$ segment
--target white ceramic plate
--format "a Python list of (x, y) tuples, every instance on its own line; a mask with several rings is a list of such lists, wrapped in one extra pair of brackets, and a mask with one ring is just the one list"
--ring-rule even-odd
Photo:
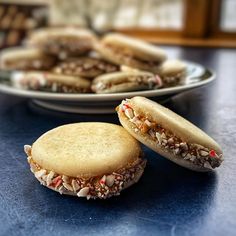
[(17, 72), (13, 72), (12, 74), (2, 72), (0, 75), (0, 92), (22, 97), (33, 99), (33, 102), (40, 106), (50, 109), (67, 112), (78, 113), (95, 113), (93, 114), (111, 113), (115, 112), (115, 107), (119, 104), (122, 99), (129, 98), (136, 96), (145, 96), (157, 101), (162, 101), (166, 99), (171, 96), (187, 90), (202, 86), (207, 84), (215, 79), (215, 73), (210, 70), (205, 68), (199, 64), (188, 61), (186, 61), (188, 74), (187, 77), (186, 84), (179, 86), (161, 89), (140, 91), (128, 92), (123, 93), (103, 94), (75, 94), (55, 93), (36, 91), (30, 91), (21, 89), (13, 86), (9, 77), (15, 76)]

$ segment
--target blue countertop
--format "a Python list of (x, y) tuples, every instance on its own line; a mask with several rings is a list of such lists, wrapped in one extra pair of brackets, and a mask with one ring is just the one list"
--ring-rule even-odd
[(224, 151), (225, 160), (221, 167), (212, 173), (195, 173), (180, 167), (170, 162), (144, 147), (145, 152), (148, 163), (144, 175), (138, 184), (122, 192), (121, 196), (106, 200), (88, 201), (84, 199), (60, 195), (40, 185), (30, 172), (23, 149), (23, 144), (30, 144), (38, 137), (46, 131), (59, 125), (72, 122), (87, 121), (102, 121), (114, 123), (119, 123), (116, 115), (75, 115), (48, 111), (34, 106), (26, 100), (1, 94), (0, 101), (0, 235), (38, 235), (42, 236), (67, 235), (113, 235), (208, 235), (236, 235), (236, 96), (236, 82), (235, 77), (236, 69), (235, 50), (165, 47), (170, 56), (193, 60), (216, 70), (218, 76), (215, 82), (205, 87), (186, 92), (172, 98), (165, 105), (194, 123), (204, 130), (220, 143)]

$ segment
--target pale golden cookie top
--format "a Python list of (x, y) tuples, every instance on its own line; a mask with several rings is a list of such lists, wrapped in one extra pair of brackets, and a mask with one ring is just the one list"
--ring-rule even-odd
[(130, 163), (134, 162), (141, 154), (141, 149), (139, 144), (124, 128), (114, 124), (94, 122), (79, 123), (64, 125), (51, 130), (42, 135), (32, 146), (32, 159), (44, 169), (52, 170), (60, 174), (75, 177), (82, 177), (89, 178), (95, 176), (111, 173), (121, 168), (128, 167)]

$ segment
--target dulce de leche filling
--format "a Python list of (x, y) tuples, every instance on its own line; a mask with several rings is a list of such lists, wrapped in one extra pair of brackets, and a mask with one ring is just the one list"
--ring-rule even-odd
[(129, 186), (129, 185), (138, 181), (142, 174), (146, 164), (146, 160), (144, 160), (140, 157), (126, 168), (122, 168), (112, 173), (101, 176), (99, 176), (88, 178), (77, 178), (59, 174), (48, 170), (44, 169), (33, 161), (31, 154), (31, 145), (25, 145), (24, 150), (28, 157), (28, 162), (30, 166), (31, 171), (39, 181), (43, 185), (55, 190), (62, 194), (67, 194), (76, 195), (79, 197), (85, 197), (88, 199), (94, 199), (98, 198), (103, 199), (110, 198), (108, 197), (119, 195), (122, 190)]
[(132, 122), (135, 126), (134, 132), (140, 132), (144, 134), (149, 135), (149, 138), (153, 140), (156, 144), (167, 152), (173, 153), (177, 158), (181, 158), (194, 164), (203, 167), (210, 169), (213, 169), (217, 167), (221, 164), (223, 160), (223, 154), (217, 154), (216, 150), (211, 150), (199, 144), (189, 143), (173, 134), (171, 131), (164, 128), (159, 124), (155, 122), (150, 120), (146, 117), (140, 114), (137, 114), (129, 103), (129, 99), (123, 101), (119, 108), (124, 114), (128, 119), (131, 123)]

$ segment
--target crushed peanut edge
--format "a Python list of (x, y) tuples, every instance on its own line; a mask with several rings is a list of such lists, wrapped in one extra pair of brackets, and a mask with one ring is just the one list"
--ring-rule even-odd
[(85, 93), (90, 92), (90, 88), (84, 88), (76, 86), (69, 86), (62, 83), (56, 82), (47, 81), (44, 77), (48, 76), (46, 74), (45, 72), (44, 75), (29, 75), (24, 76), (24, 74), (20, 80), (19, 79), (19, 84), (22, 88), (26, 89), (30, 89), (38, 91), (46, 91), (57, 92), (72, 93), (76, 93), (80, 92)]
[(118, 83), (110, 82), (99, 81), (99, 82), (94, 84), (93, 86), (95, 91), (102, 91), (111, 88), (112, 86), (116, 86), (122, 84), (130, 82), (135, 82), (141, 86), (145, 86), (148, 89), (156, 89), (161, 88), (163, 84), (161, 78), (157, 75), (135, 75), (127, 77), (127, 79), (124, 83), (123, 81)]
[(130, 122), (135, 125), (134, 131), (149, 135), (150, 139), (156, 142), (157, 146), (161, 147), (165, 152), (173, 153), (175, 157), (179, 158), (183, 158), (183, 159), (192, 163), (198, 166), (203, 167), (209, 169), (213, 169), (220, 166), (223, 160), (223, 154), (217, 154), (216, 150), (211, 150), (201, 145), (192, 143), (188, 143), (175, 135), (170, 131), (165, 129), (160, 125), (153, 121), (148, 120), (148, 118), (135, 112), (129, 103), (129, 99), (127, 99), (122, 101), (121, 105), (116, 110), (123, 112)]
[(100, 59), (92, 58), (83, 58), (81, 59), (75, 59), (67, 61), (61, 63), (55, 67), (54, 67), (53, 71), (58, 74), (75, 75), (84, 75), (85, 72), (93, 73), (94, 77), (104, 73), (109, 73), (114, 72), (119, 70), (118, 66), (105, 61)]
[(130, 164), (129, 168), (124, 168), (120, 169), (115, 172), (106, 175), (93, 177), (88, 179), (82, 178), (77, 178), (58, 174), (52, 171), (47, 170), (43, 168), (33, 161), (31, 154), (31, 145), (25, 145), (24, 150), (28, 157), (27, 159), (30, 166), (31, 171), (39, 181), (41, 184), (57, 191), (61, 194), (67, 194), (76, 195), (79, 197), (85, 197), (88, 199), (94, 199), (98, 198), (101, 199), (105, 199), (114, 196), (120, 195), (120, 192), (127, 187), (132, 183), (136, 183), (142, 175), (146, 164), (146, 160), (139, 158), (134, 162)]

